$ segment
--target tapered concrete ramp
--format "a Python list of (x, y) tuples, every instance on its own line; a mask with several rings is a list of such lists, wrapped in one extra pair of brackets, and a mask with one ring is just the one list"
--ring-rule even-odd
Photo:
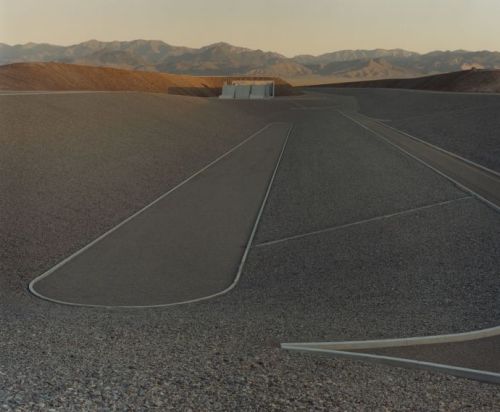
[(38, 296), (63, 303), (87, 305), (118, 306), (147, 306), (173, 304), (206, 297), (222, 292), (233, 284), (267, 192), (270, 181), (282, 153), (290, 128), (290, 124), (276, 123), (269, 126), (226, 155), (119, 227), (88, 247), (33, 281), (29, 288)]

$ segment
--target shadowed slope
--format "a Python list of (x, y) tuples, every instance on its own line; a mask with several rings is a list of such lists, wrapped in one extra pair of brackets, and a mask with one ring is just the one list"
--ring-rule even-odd
[[(127, 70), (104, 67), (97, 67), (58, 63), (17, 63), (8, 65), (0, 66), (0, 90), (17, 90), (21, 91), (36, 90), (67, 91), (71, 90), (100, 91), (130, 91), (153, 92), (208, 97), (219, 95), (223, 84), (229, 79), (272, 79), (268, 77), (201, 77)], [(293, 93), (291, 86), (279, 78), (274, 78), (277, 85), (276, 91), (278, 95), (288, 95)]]
[(329, 84), (323, 84), (317, 85), (314, 87), (345, 87), (368, 88), (394, 88), (461, 92), (487, 92), (500, 93), (500, 70), (484, 70), (473, 69), (469, 70), (416, 78), (406, 79), (390, 79)]

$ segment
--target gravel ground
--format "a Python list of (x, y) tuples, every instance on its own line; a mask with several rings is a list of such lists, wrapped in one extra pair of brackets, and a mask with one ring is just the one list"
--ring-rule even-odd
[(492, 169), (500, 172), (500, 107), (500, 94), (486, 94), (439, 93), (433, 92), (395, 90), (362, 90), (350, 89), (344, 90), (334, 89), (326, 90), (321, 88), (321, 91), (344, 97), (349, 96), (357, 99), (359, 110), (365, 115), (386, 121), (389, 125)]
[[(9, 171), (9, 185), (2, 186), (1, 225), (0, 407), (6, 410), (349, 410), (499, 410), (500, 391), (494, 386), (438, 374), (286, 352), (279, 349), (279, 342), (356, 338), (396, 337), (406, 334), (460, 331), (493, 324), (499, 318), (499, 215), (472, 199), (462, 200), (412, 214), (351, 227), (334, 232), (252, 250), (238, 288), (224, 297), (193, 305), (135, 311), (89, 309), (56, 305), (34, 298), (26, 292), (26, 285), (34, 276), (161, 193), (220, 150), (251, 133), (260, 110), (265, 122), (279, 116), (302, 124), (311, 112), (285, 111), (290, 101), (276, 102), (276, 113), (256, 102), (229, 107), (226, 102), (204, 101), (182, 109), (191, 113), (189, 122), (177, 121), (170, 116), (185, 100), (149, 95), (112, 96), (55, 101), (43, 96), (43, 106), (20, 101), (9, 116), (21, 122), (30, 117), (29, 127), (20, 124), (1, 139), (9, 155), (2, 158), (2, 172)], [(394, 169), (393, 175), (418, 176), (430, 188), (419, 192), (412, 183), (405, 192), (394, 177), (394, 187), (407, 201), (397, 207), (410, 206), (411, 201), (427, 203), (460, 195), (452, 185), (433, 177), (382, 145), (366, 143), (370, 153)], [(334, 146), (348, 158), (361, 147), (359, 141), (342, 141), (342, 129), (332, 133), (340, 139), (326, 143), (327, 135), (304, 144), (301, 133), (291, 136), (289, 151), (309, 181), (318, 176), (309, 164), (326, 160), (318, 152), (306, 150), (308, 144), (328, 150)], [(66, 112), (77, 134), (96, 113), (116, 109), (116, 117), (103, 116), (92, 133), (76, 135), (54, 119)], [(289, 167), (282, 167), (273, 192), (295, 195)], [(271, 198), (260, 228), (262, 233), (285, 233), (271, 227), (279, 196)], [(312, 208), (320, 213), (321, 198), (329, 200), (334, 187), (313, 186), (310, 196)], [(360, 187), (372, 192), (374, 199), (390, 195), (377, 176), (371, 183), (379, 192), (361, 184), (367, 177), (353, 175)], [(148, 116), (150, 104), (157, 117), (157, 127), (138, 116), (130, 125), (135, 109)], [(329, 214), (347, 213), (349, 219), (327, 221), (331, 224), (360, 217), (340, 206)], [(203, 141), (203, 150), (189, 150), (191, 138)], [(35, 114), (46, 110), (55, 112), (52, 122)], [(310, 228), (317, 224), (313, 213), (310, 222), (294, 229)], [(380, 200), (371, 212), (389, 210)], [(311, 131), (319, 119), (311, 118)], [(75, 114), (73, 107), (88, 108)], [(348, 197), (338, 205), (350, 205)], [(324, 112), (324, 122), (332, 113)]]
[[(0, 279), (0, 295), (7, 289), (23, 290), (25, 282), (35, 273), (42, 273), (53, 265), (89, 242), (162, 194), (272, 120), (265, 106), (244, 104), (230, 106), (223, 102), (195, 98), (148, 94), (124, 93), (120, 94), (101, 93), (95, 94), (40, 95), (36, 96), (0, 96), (0, 176), (0, 193), (9, 195), (0, 197), (0, 238), (5, 239), (0, 250), (0, 272), (14, 274)], [(25, 261), (37, 257), (37, 267), (24, 267)]]
[(290, 123), (275, 123), (262, 130), (231, 153), (177, 189), (73, 259), (44, 278), (39, 278), (30, 288), (43, 296), (61, 301), (91, 305), (122, 306), (146, 306), (171, 304), (204, 297), (223, 291), (233, 283), (242, 254), (269, 183), (269, 177), (273, 172), (290, 128)]
[(463, 192), (423, 165), (406, 156), (401, 155), (399, 150), (391, 146), (335, 111), (307, 111), (295, 120), (294, 138), (290, 141), (272, 192), (257, 237), (257, 243), (353, 222), (464, 196)]

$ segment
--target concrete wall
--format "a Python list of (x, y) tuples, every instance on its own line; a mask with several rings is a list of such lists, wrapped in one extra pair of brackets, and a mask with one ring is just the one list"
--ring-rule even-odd
[(238, 83), (230, 85), (227, 84), (223, 86), (222, 93), (219, 97), (222, 99), (263, 99), (273, 97), (273, 83), (262, 83), (252, 84), (249, 82), (244, 83)]
[(219, 98), (224, 99), (234, 99), (235, 97), (236, 86), (234, 85), (226, 85), (228, 84), (224, 85), (222, 89), (222, 93), (219, 97)]

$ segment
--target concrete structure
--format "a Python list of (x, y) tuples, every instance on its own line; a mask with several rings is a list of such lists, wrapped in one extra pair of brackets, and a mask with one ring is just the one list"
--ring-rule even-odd
[(251, 85), (236, 85), (235, 95), (235, 99), (249, 99), (252, 87)]
[(227, 84), (226, 84), (223, 86), (222, 93), (219, 97), (219, 98), (224, 99), (233, 99), (235, 98), (235, 94), (236, 86)]
[(261, 84), (257, 85), (253, 85), (252, 88), (250, 95), (250, 99), (262, 99), (271, 97), (272, 89), (272, 84), (265, 84), (259, 85)]
[(224, 85), (222, 89), (222, 93), (218, 98), (225, 99), (265, 99), (274, 97), (275, 93), (275, 86), (274, 81), (270, 81), (266, 80), (262, 81), (244, 80), (237, 80)]

